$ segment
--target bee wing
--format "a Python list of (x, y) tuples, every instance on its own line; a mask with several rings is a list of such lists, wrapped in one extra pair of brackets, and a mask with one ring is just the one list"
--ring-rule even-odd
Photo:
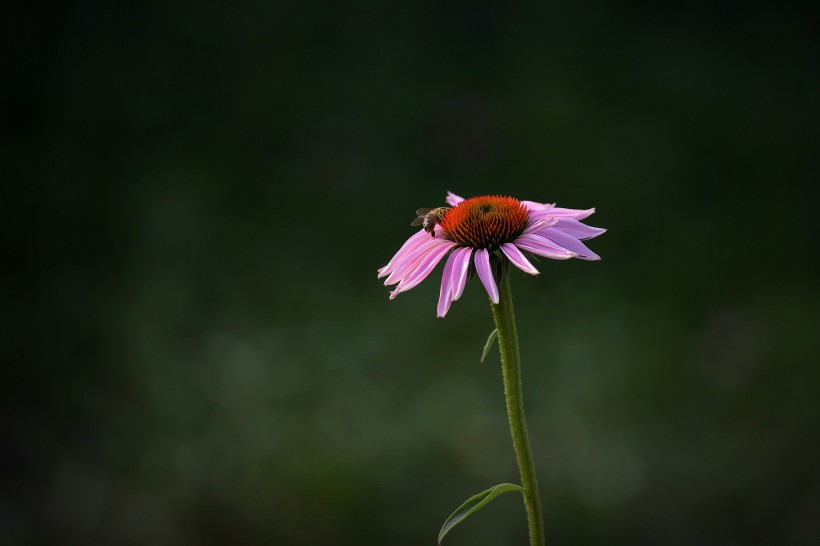
[(422, 217), (432, 210), (431, 208), (420, 208), (416, 210), (416, 214), (420, 217)]
[(412, 221), (410, 225), (413, 226), (419, 226), (423, 224), (423, 220), (424, 221), (422, 217), (418, 217)]

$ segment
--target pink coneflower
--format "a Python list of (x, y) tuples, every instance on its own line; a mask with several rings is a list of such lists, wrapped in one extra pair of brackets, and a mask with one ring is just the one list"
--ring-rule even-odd
[[(452, 208), (440, 211), (432, 220), (436, 221), (430, 232), (423, 229), (409, 238), (387, 265), (378, 270), (378, 278), (387, 276), (384, 285), (398, 284), (390, 295), (390, 300), (421, 283), (445, 256), (449, 255), (444, 267), (437, 313), (439, 317), (445, 316), (452, 302), (459, 299), (463, 293), (472, 265), (493, 303), (499, 304), (499, 294), (490, 259), (494, 255), (499, 260), (507, 260), (526, 273), (534, 275), (540, 273), (526, 257), (525, 252), (548, 258), (562, 260), (572, 258), (599, 261), (600, 257), (580, 242), (598, 236), (607, 230), (584, 225), (581, 221), (594, 213), (595, 209), (577, 210), (501, 196), (481, 196), (465, 199), (449, 192), (446, 201)], [(426, 228), (433, 222), (428, 220)]]

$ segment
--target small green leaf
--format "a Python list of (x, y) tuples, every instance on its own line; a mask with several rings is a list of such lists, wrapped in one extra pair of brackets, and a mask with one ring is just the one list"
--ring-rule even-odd
[(518, 485), (507, 483), (503, 483), (490, 488), (470, 498), (451, 514), (444, 523), (439, 533), (438, 540), (440, 546), (445, 535), (454, 527), (478, 510), (487, 504), (496, 497), (504, 493), (514, 491), (518, 491), (524, 494), (524, 489)]
[(497, 329), (494, 329), (490, 334), (485, 344), (480, 361), (483, 363), (488, 353), (492, 347), (494, 341), (497, 336)]

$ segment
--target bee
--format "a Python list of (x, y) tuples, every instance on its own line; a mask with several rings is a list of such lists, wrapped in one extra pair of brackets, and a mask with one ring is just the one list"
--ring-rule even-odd
[(422, 225), (424, 230), (434, 236), (435, 236), (434, 227), (443, 216), (450, 207), (439, 207), (434, 209), (426, 208), (421, 208), (416, 210), (417, 218), (411, 222), (411, 226), (417, 226)]

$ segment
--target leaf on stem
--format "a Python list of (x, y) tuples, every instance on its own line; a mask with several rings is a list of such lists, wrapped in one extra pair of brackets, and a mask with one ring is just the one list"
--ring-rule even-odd
[(492, 347), (493, 343), (497, 336), (498, 330), (494, 329), (490, 334), (485, 344), (480, 361), (483, 363), (487, 355)]
[(503, 483), (492, 487), (470, 498), (451, 514), (444, 523), (439, 533), (438, 542), (440, 546), (445, 535), (454, 527), (487, 504), (496, 497), (504, 493), (514, 491), (518, 491), (524, 494), (524, 489), (518, 485), (507, 483)]

